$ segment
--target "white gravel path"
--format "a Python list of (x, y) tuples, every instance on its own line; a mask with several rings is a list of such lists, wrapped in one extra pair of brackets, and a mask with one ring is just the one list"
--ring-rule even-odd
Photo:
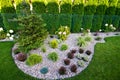
[[(31, 51), (31, 54), (33, 54), (33, 53), (42, 55), (43, 59), (42, 63), (38, 64), (34, 66), (30, 67), (25, 64), (25, 62), (21, 62), (17, 60), (16, 59), (16, 58), (13, 52), (12, 51), (12, 55), (14, 59), (15, 63), (19, 69), (23, 71), (25, 73), (30, 75), (31, 76), (41, 79), (50, 79), (48, 80), (57, 79), (61, 79), (65, 78), (72, 77), (78, 74), (86, 68), (89, 64), (92, 59), (92, 58), (94, 54), (94, 45), (98, 42), (103, 42), (101, 43), (105, 42), (104, 39), (106, 37), (113, 36), (117, 36), (113, 34), (119, 33), (117, 32), (115, 33), (111, 32), (110, 34), (109, 32), (107, 36), (106, 33), (99, 33), (98, 37), (99, 36), (103, 38), (102, 39), (101, 41), (95, 41), (94, 38), (97, 36), (93, 36), (94, 33), (92, 33), (92, 35), (93, 40), (88, 44), (88, 46), (82, 48), (86, 51), (87, 50), (89, 50), (93, 53), (89, 56), (85, 54), (82, 54), (88, 56), (89, 60), (88, 62), (85, 62), (85, 66), (83, 67), (79, 67), (79, 65), (76, 73), (71, 72), (70, 69), (70, 65), (74, 64), (78, 65), (77, 64), (78, 59), (77, 58), (71, 59), (71, 62), (69, 66), (66, 66), (63, 61), (63, 59), (66, 59), (67, 58), (67, 54), (70, 50), (75, 49), (77, 49), (78, 51), (79, 47), (77, 45), (77, 38), (81, 36), (81, 33), (77, 34), (70, 34), (67, 39), (67, 40), (63, 42), (64, 44), (65, 42), (68, 46), (70, 48), (65, 51), (60, 51), (60, 46), (62, 43), (61, 43), (57, 49), (53, 49), (49, 47), (48, 42), (48, 40), (52, 40), (49, 38), (47, 38), (45, 42), (45, 47), (46, 45), (47, 52), (43, 53), (40, 49), (34, 50)], [(59, 59), (55, 62), (51, 62), (53, 61), (48, 60), (47, 56), (50, 52), (54, 52), (54, 51), (58, 53), (59, 57)], [(61, 75), (58, 73), (58, 69), (62, 66), (65, 66), (67, 69), (67, 74), (63, 75)], [(48, 67), (49, 72), (48, 73), (44, 75), (40, 73), (40, 69), (44, 67)], [(15, 46), (14, 46), (13, 49), (17, 47)], [(76, 54), (78, 53), (77, 51)]]

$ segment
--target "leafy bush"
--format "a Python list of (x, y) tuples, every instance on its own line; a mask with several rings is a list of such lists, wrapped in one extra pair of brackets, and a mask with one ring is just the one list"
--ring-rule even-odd
[(74, 57), (74, 53), (69, 52), (68, 55), (67, 53), (68, 58), (73, 59)]
[(78, 41), (77, 44), (78, 46), (82, 47), (86, 45), (86, 42), (84, 38), (80, 37), (79, 37), (77, 41)]
[(58, 60), (58, 54), (56, 52), (52, 52), (48, 54), (48, 59), (54, 61), (54, 62)]
[(66, 40), (69, 34), (70, 34), (70, 30), (69, 27), (65, 26), (62, 26), (58, 29), (59, 30), (54, 33), (57, 34), (60, 39), (62, 40)]
[(72, 64), (70, 68), (71, 72), (77, 72), (77, 67), (74, 63), (73, 66)]
[(84, 62), (80, 60), (78, 61), (77, 62), (78, 66), (84, 67)]
[(26, 53), (30, 51), (31, 49), (35, 49), (39, 47), (40, 47), (43, 42), (47, 37), (48, 33), (44, 26), (46, 25), (44, 24), (42, 19), (40, 19), (42, 18), (35, 15), (30, 15), (30, 16), (19, 19), (18, 20), (19, 23), (21, 27), (20, 28), (17, 34), (19, 35), (19, 36), (16, 41), (19, 43), (19, 47), (21, 50), (22, 51)]
[(83, 60), (84, 61), (88, 62), (89, 60), (90, 59), (86, 56), (82, 57)]
[(6, 34), (2, 27), (0, 27), (0, 39), (5, 39), (6, 38)]
[(72, 53), (76, 53), (77, 50), (76, 49), (72, 49), (71, 52)]
[(84, 53), (84, 50), (80, 48), (79, 51), (79, 53)]
[(26, 63), (27, 65), (32, 66), (42, 62), (42, 60), (43, 60), (41, 55), (36, 54), (32, 54), (27, 58)]
[(76, 57), (76, 58), (81, 60), (82, 59), (82, 55), (81, 54), (77, 54)]
[(23, 53), (19, 53), (16, 55), (16, 59), (20, 61), (25, 61), (27, 59), (27, 55)]
[(89, 50), (88, 49), (85, 53), (88, 55), (90, 55), (92, 52)]
[(69, 65), (70, 64), (70, 60), (68, 59), (64, 59), (64, 61), (65, 65)]
[(62, 66), (61, 66), (59, 70), (59, 74), (62, 75), (66, 74), (66, 68)]
[(90, 42), (92, 40), (91, 36), (86, 36), (85, 39), (85, 41)]
[(68, 49), (68, 46), (66, 44), (62, 44), (60, 50), (63, 51)]
[(55, 39), (53, 39), (50, 43), (50, 47), (53, 48), (57, 48), (58, 46), (58, 41)]

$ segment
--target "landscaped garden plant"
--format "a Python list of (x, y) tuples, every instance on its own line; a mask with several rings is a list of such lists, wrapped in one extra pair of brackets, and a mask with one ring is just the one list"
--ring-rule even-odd
[(86, 46), (87, 43), (84, 38), (80, 37), (76, 40), (78, 41), (77, 44), (78, 46), (82, 47)]
[(42, 52), (46, 52), (46, 48), (43, 44), (43, 46), (41, 46), (41, 50)]
[(46, 29), (45, 28), (45, 24), (44, 24), (42, 19), (40, 19), (42, 18), (35, 15), (31, 15), (27, 17), (25, 17), (18, 19), (18, 21), (20, 25), (20, 27), (18, 28), (20, 28), (17, 34), (19, 35), (17, 39), (16, 40), (19, 44), (19, 46), (18, 46), (21, 50), (22, 51), (26, 53), (33, 49), (35, 49), (39, 47), (40, 47), (43, 42), (47, 37), (48, 33)]
[(23, 53), (19, 53), (16, 55), (16, 59), (20, 61), (25, 61), (27, 59), (27, 55)]
[(77, 72), (77, 66), (74, 64), (70, 66), (71, 73), (72, 72)]
[(62, 75), (66, 74), (66, 68), (63, 66), (62, 65), (59, 69), (59, 74)]
[(77, 50), (76, 49), (72, 49), (71, 52), (72, 53), (76, 53)]
[(4, 28), (0, 27), (0, 39), (5, 39), (6, 38), (6, 34), (3, 29)]
[(67, 44), (62, 44), (60, 50), (63, 51), (68, 49), (68, 48)]
[(109, 32), (112, 31), (112, 32), (116, 30), (116, 28), (112, 25), (114, 24), (107, 24), (106, 22), (105, 27), (105, 32)]
[(79, 50), (79, 53), (84, 53), (84, 51), (81, 47)]
[(73, 59), (74, 57), (74, 53), (69, 52), (68, 55), (67, 53), (68, 58)]
[(57, 48), (58, 47), (58, 43), (57, 39), (54, 39), (50, 41), (50, 47), (53, 48)]
[(84, 67), (85, 64), (84, 61), (80, 60), (78, 61), (77, 62), (78, 66), (83, 67)]
[(60, 39), (62, 40), (66, 40), (68, 36), (70, 33), (70, 28), (66, 26), (62, 26), (58, 29), (59, 30), (54, 33), (57, 34)]
[(56, 52), (52, 52), (48, 54), (48, 59), (53, 61), (54, 62), (58, 60), (58, 54)]
[(70, 60), (68, 59), (64, 59), (64, 61), (65, 65), (69, 65), (70, 64)]
[(85, 53), (88, 55), (90, 55), (92, 52), (89, 50), (88, 49)]
[(42, 62), (42, 60), (43, 60), (41, 55), (36, 54), (32, 54), (27, 58), (26, 63), (27, 65), (32, 66)]

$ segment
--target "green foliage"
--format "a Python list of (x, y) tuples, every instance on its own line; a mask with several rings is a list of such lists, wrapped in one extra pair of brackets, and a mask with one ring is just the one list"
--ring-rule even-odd
[(41, 49), (42, 52), (46, 52), (46, 47), (44, 46), (42, 46)]
[(19, 47), (22, 51), (26, 53), (27, 52), (31, 50), (31, 49), (35, 49), (39, 47), (40, 47), (44, 40), (45, 39), (47, 38), (48, 33), (46, 29), (45, 28), (45, 23), (44, 25), (43, 21), (39, 15), (39, 17), (35, 15), (30, 15), (30, 16), (19, 19), (18, 20), (19, 23), (21, 27), (20, 26), (21, 30), (20, 28), (18, 32), (19, 38), (18, 36), (17, 42), (19, 43)]
[(36, 2), (32, 2), (33, 10), (34, 12), (39, 14), (47, 12), (46, 11), (46, 7), (44, 1), (34, 1)]
[(18, 3), (20, 4), (17, 4), (16, 11), (17, 15), (20, 16), (28, 16), (30, 13), (30, 7), (29, 3), (24, 0)]
[(99, 41), (103, 38), (100, 37), (96, 37), (95, 40)]
[(93, 16), (96, 10), (96, 5), (88, 5), (84, 7), (84, 11), (83, 22), (82, 21), (83, 28), (87, 29), (91, 29), (92, 27), (92, 22)]
[(70, 34), (70, 30), (69, 27), (65, 26), (62, 26), (58, 29), (59, 30), (54, 33), (57, 34), (60, 39), (62, 40), (66, 40), (69, 34)]
[(70, 0), (62, 0), (60, 6), (60, 13), (72, 13), (72, 1)]
[(48, 54), (48, 59), (53, 61), (54, 62), (58, 60), (58, 54), (56, 52), (52, 52)]
[(46, 9), (47, 13), (54, 14), (55, 14), (59, 13), (59, 9), (58, 0), (48, 0), (47, 2)]
[(92, 37), (90, 36), (86, 36), (85, 39), (85, 41), (90, 42), (92, 39)]
[(57, 14), (42, 14), (42, 18), (43, 18), (46, 24), (46, 27), (50, 34), (54, 34), (54, 32), (58, 29), (59, 25), (59, 15)]
[(6, 38), (6, 34), (3, 30), (1, 33), (0, 31), (0, 39), (5, 39)]
[(66, 44), (62, 44), (60, 50), (63, 51), (68, 49), (68, 46)]
[(4, 27), (3, 20), (3, 18), (0, 12), (0, 27)]
[(32, 66), (42, 62), (42, 56), (37, 54), (32, 54), (27, 58), (26, 63), (27, 65)]
[(53, 39), (50, 43), (50, 47), (53, 48), (57, 48), (58, 46), (58, 41), (55, 39)]
[(87, 43), (86, 42), (84, 38), (80, 37), (79, 37), (77, 41), (78, 41), (77, 44), (78, 46), (82, 47), (86, 46)]
[(96, 11), (93, 17), (92, 26), (92, 31), (99, 31), (99, 29), (101, 29), (103, 19), (105, 12), (105, 11), (107, 7), (105, 4), (101, 4), (97, 6)]

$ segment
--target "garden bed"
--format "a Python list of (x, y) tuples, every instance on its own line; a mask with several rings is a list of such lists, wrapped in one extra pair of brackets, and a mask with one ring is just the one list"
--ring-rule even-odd
[[(49, 40), (50, 40), (54, 39), (49, 37), (45, 40), (44, 44), (47, 50), (45, 51), (47, 52), (42, 52), (40, 48), (39, 48), (35, 50), (31, 50), (30, 53), (31, 54), (38, 54), (42, 56), (43, 58), (43, 59), (42, 63), (37, 64), (33, 66), (30, 66), (26, 65), (26, 62), (22, 62), (17, 60), (16, 57), (17, 55), (14, 54), (14, 52), (12, 52), (12, 55), (15, 61), (15, 62), (19, 69), (21, 69), (23, 72), (32, 76), (35, 77), (42, 79), (58, 79), (62, 78), (61, 79), (65, 78), (72, 77), (78, 74), (87, 67), (90, 62), (92, 59), (94, 52), (94, 45), (98, 42), (104, 42), (104, 38), (110, 36), (116, 36), (115, 34), (117, 33), (109, 33), (100, 33), (96, 36), (94, 36), (95, 33), (92, 33), (91, 35), (92, 39), (91, 42), (88, 42), (90, 43), (86, 45), (88, 46), (80, 47), (77, 45), (77, 38), (81, 36), (81, 33), (77, 34), (70, 34), (67, 39), (63, 42), (61, 42), (58, 46), (58, 48), (54, 49), (50, 48), (49, 44), (48, 46)], [(58, 56), (58, 60), (55, 62), (52, 61), (47, 58), (47, 57), (50, 52), (57, 52)], [(64, 66), (66, 69), (66, 73), (64, 75), (60, 75), (59, 72), (59, 70), (61, 66)], [(68, 53), (72, 50), (76, 50), (75, 55), (74, 53), (74, 58), (72, 59), (68, 58)], [(60, 46), (63, 44), (67, 44), (68, 45), (68, 49), (67, 50), (63, 51), (60, 50)], [(39, 71), (43, 68), (48, 68), (48, 72), (45, 74), (43, 74)], [(77, 70), (74, 72), (71, 71), (71, 66), (75, 64), (77, 66)], [(87, 56), (88, 60), (86, 61), (85, 59), (81, 59), (76, 55), (80, 54), (80, 56)], [(64, 60), (65, 58), (66, 60), (66, 58), (70, 60), (70, 64), (69, 65), (65, 65)], [(82, 65), (78, 65), (78, 61), (83, 61), (83, 67)], [(92, 53), (90, 55), (86, 54), (87, 49), (88, 50)], [(101, 37), (101, 40), (95, 40), (96, 37), (99, 37), (97, 36)], [(85, 51), (82, 53), (80, 53), (79, 50), (82, 49)], [(17, 47), (16, 44), (13, 48), (13, 49)]]

